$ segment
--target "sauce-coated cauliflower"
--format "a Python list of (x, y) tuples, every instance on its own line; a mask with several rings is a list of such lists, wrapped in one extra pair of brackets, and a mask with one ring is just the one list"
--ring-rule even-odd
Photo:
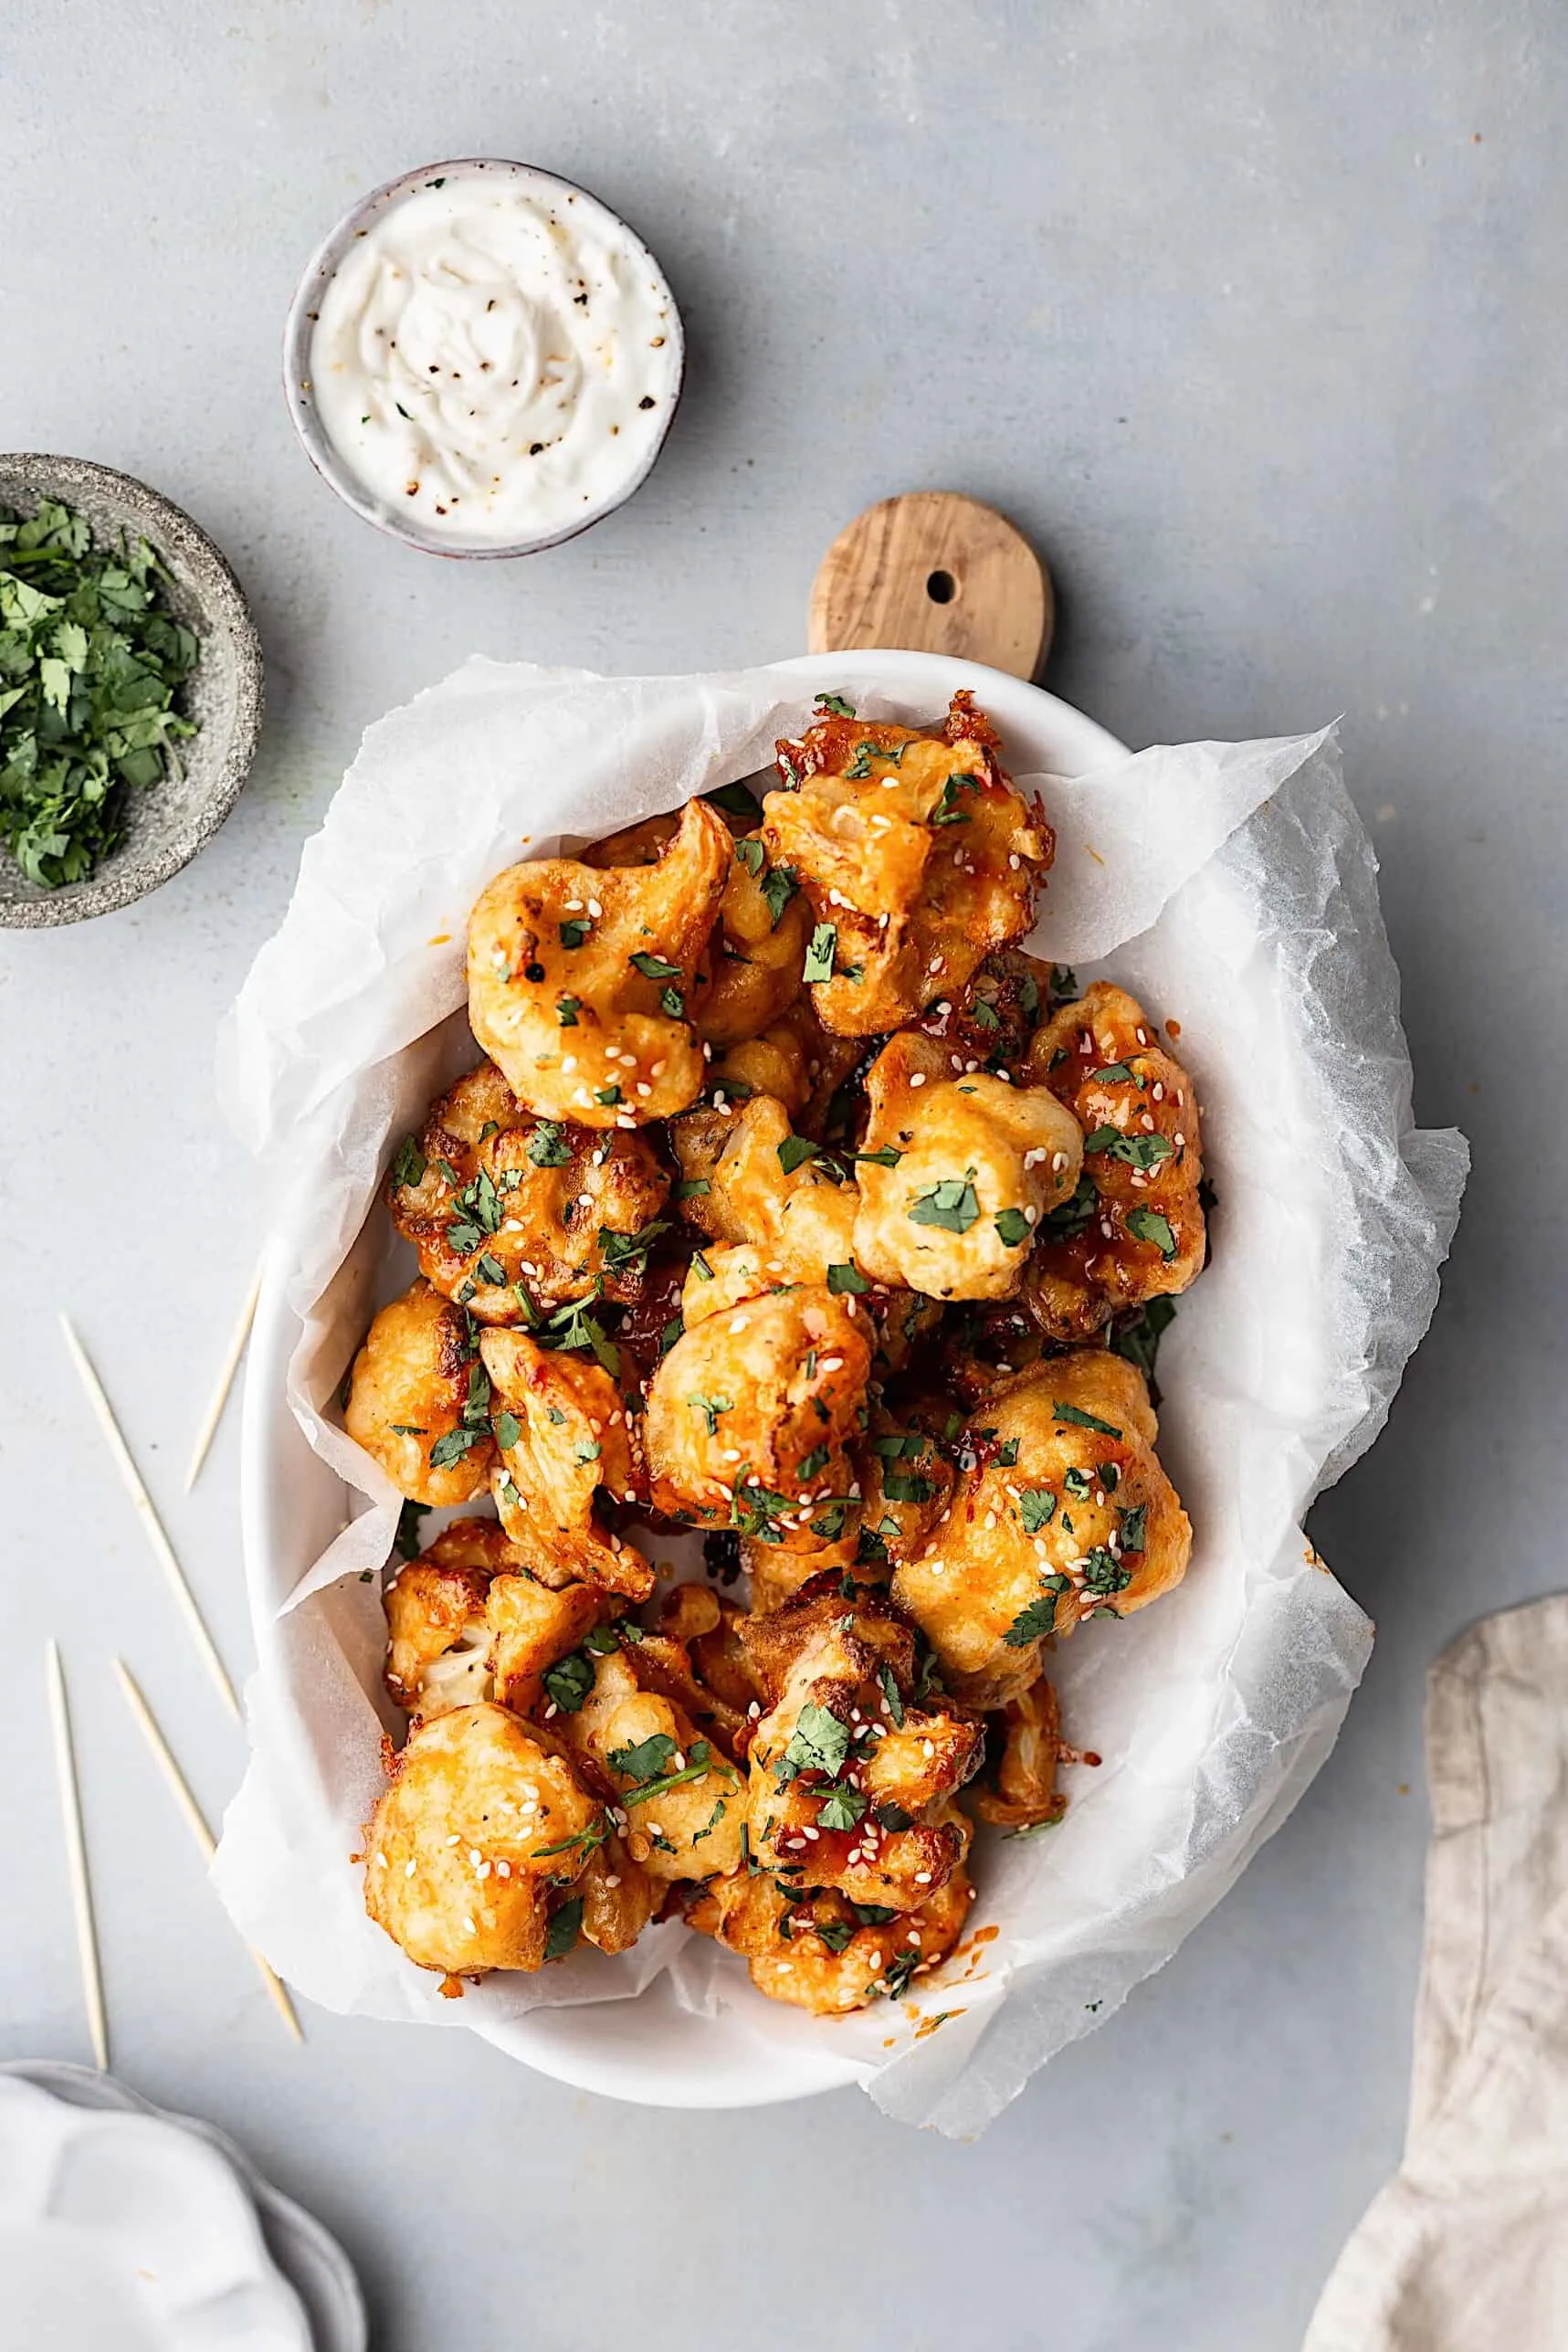
[(489, 1698), (518, 1713), (527, 1713), (539, 1699), (544, 1671), (576, 1646), (603, 1614), (603, 1596), (594, 1585), (572, 1584), (554, 1591), (531, 1575), (525, 1548), (512, 1544), (496, 1520), (471, 1517), (450, 1524), (383, 1593), (390, 1640), (385, 1679), (390, 1696), (416, 1720)]
[(806, 1285), (748, 1300), (687, 1330), (659, 1363), (649, 1387), (644, 1429), (654, 1507), (673, 1516), (736, 1526), (743, 1534), (792, 1549), (807, 1549), (823, 1539), (811, 1522), (847, 1502), (850, 1470), (844, 1449), (864, 1397), (871, 1355), (866, 1316), (851, 1313), (857, 1303), (820, 1286)]
[(530, 1302), (559, 1303), (599, 1294), (616, 1303), (637, 1299), (644, 1282), (648, 1248), (660, 1230), (671, 1178), (647, 1136), (538, 1118), (521, 1108), (496, 1065), (486, 1060), (432, 1104), (422, 1129), (399, 1148), (387, 1186), (393, 1222), (417, 1250), (421, 1272), (436, 1288), (485, 1322), (515, 1323), (526, 1318), (519, 1283)]
[(874, 1279), (946, 1299), (996, 1299), (1016, 1292), (1042, 1219), (1074, 1191), (1083, 1143), (1075, 1120), (1045, 1087), (1021, 1088), (984, 1071), (951, 1078), (947, 1051), (924, 1035), (906, 1031), (891, 1039), (868, 1073), (868, 1123), (858, 1160), (859, 1200), (853, 1238), (859, 1263)]
[[(899, 1998), (949, 1956), (961, 1938), (974, 1894), (962, 1859), (941, 1885), (912, 1911), (891, 1915), (884, 1907), (857, 1906), (837, 1890), (789, 1890), (765, 1873), (743, 1871), (710, 1882), (687, 1914), (689, 1924), (748, 1958), (752, 1981), (764, 1995), (819, 2015), (844, 2014), (883, 1998)], [(967, 1843), (968, 1825), (956, 1806), (948, 1809), (948, 1823)], [(868, 1922), (863, 1914), (875, 1907), (879, 1914)]]
[(1089, 1348), (1041, 1364), (985, 1400), (985, 1438), (973, 1442), (977, 1466), (961, 1474), (948, 1513), (920, 1554), (897, 1570), (891, 1590), (936, 1651), (947, 1686), (972, 1704), (995, 1708), (1021, 1695), (1037, 1677), (1044, 1638), (1067, 1634), (1089, 1615), (1126, 1616), (1181, 1581), (1191, 1548), (1190, 1524), (1152, 1450), (1158, 1426), (1142, 1374), (1110, 1351)]
[(368, 1828), (364, 1896), (367, 1912), (418, 1966), (454, 1976), (498, 1969), (537, 1970), (546, 1959), (552, 1914), (606, 1830), (603, 1809), (585, 1792), (568, 1761), (547, 1750), (531, 1728), (498, 1705), (476, 1704), (441, 1714), (413, 1730)]
[(703, 1737), (683, 1708), (660, 1691), (643, 1687), (635, 1652), (614, 1651), (597, 1660), (594, 1685), (577, 1710), (552, 1718), (552, 1724), (578, 1759), (583, 1772), (602, 1788), (627, 1851), (652, 1880), (666, 1883), (733, 1870), (740, 1859), (742, 1830), (746, 1816), (745, 1776), (711, 1741)]
[(673, 1115), (695, 1101), (705, 1080), (702, 1049), (688, 1013), (696, 974), (725, 890), (732, 862), (730, 832), (713, 808), (694, 799), (657, 864), (599, 870), (568, 860), (523, 862), (502, 872), (482, 891), (470, 918), (468, 960), (470, 1027), (522, 1104), (542, 1116), (597, 1128), (632, 1127)]
[(481, 1353), (492, 1387), (492, 1421), (501, 1468), (493, 1484), (502, 1525), (543, 1582), (586, 1581), (637, 1599), (652, 1589), (653, 1572), (639, 1552), (604, 1524), (595, 1507), (601, 1486), (618, 1502), (636, 1501), (643, 1491), (640, 1440), (625, 1397), (601, 1366), (564, 1351), (542, 1349), (524, 1333), (492, 1328), (481, 1338)]
[(1037, 1033), (1029, 1050), (1027, 1072), (1066, 1104), (1084, 1133), (1083, 1180), (1072, 1203), (1042, 1229), (1024, 1288), (1027, 1305), (1048, 1338), (1070, 1344), (1088, 1338), (1117, 1313), (1186, 1289), (1202, 1271), (1205, 1255), (1205, 1222), (1200, 1190), (1203, 1175), (1198, 1106), (1187, 1071), (1157, 1042), (1158, 1031), (1131, 996), (1110, 984), (1096, 981), (1079, 1000), (1064, 1004)]
[(942, 1817), (947, 1802), (980, 1766), (984, 1729), (974, 1716), (946, 1703), (918, 1703), (914, 1633), (907, 1618), (880, 1596), (858, 1589), (847, 1597), (841, 1577), (830, 1573), (816, 1577), (779, 1609), (745, 1624), (741, 1634), (772, 1703), (754, 1728), (750, 1749), (749, 1846), (755, 1862), (789, 1883), (836, 1888), (856, 1902), (911, 1911), (946, 1881), (963, 1854), (965, 1837)]
[(484, 1492), (495, 1457), (489, 1419), (489, 1387), (468, 1316), (422, 1278), (377, 1313), (353, 1366), (345, 1417), (347, 1433), (374, 1459), (404, 1496), (426, 1506), (461, 1505)]
[(995, 733), (965, 694), (958, 694), (942, 734), (933, 738), (902, 726), (831, 716), (810, 727), (801, 744), (781, 744), (778, 764), (786, 786), (765, 796), (763, 837), (771, 860), (795, 872), (811, 902), (816, 926), (805, 967), (824, 1025), (839, 1034), (866, 1035), (900, 1028), (936, 997), (963, 986), (987, 952), (1021, 937), (1033, 926), (1033, 884), (1051, 861), (1055, 840), (1038, 808), (1029, 809), (995, 761)]

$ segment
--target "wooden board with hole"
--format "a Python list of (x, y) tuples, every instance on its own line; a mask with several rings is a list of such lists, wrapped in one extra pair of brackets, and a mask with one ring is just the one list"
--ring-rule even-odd
[(1025, 536), (998, 511), (954, 491), (920, 491), (889, 498), (865, 511), (832, 543), (816, 576), (809, 610), (808, 650), (822, 653), (876, 647), (920, 650), (969, 659), (1028, 680), (1037, 675), (1047, 658), (1054, 619), (1054, 600), (1048, 573)]

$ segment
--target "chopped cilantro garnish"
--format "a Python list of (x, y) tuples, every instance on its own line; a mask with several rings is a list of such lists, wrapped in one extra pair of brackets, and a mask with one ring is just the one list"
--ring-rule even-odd
[(504, 1452), (517, 1447), (521, 1432), (521, 1423), (510, 1411), (504, 1410), (496, 1415), (493, 1425), (496, 1440)]
[(718, 1422), (721, 1416), (733, 1410), (733, 1400), (726, 1396), (707, 1397), (700, 1394), (693, 1394), (685, 1400), (689, 1406), (702, 1415), (707, 1435), (711, 1438), (718, 1434)]
[(761, 888), (769, 910), (772, 928), (776, 929), (786, 905), (798, 888), (798, 876), (793, 868), (781, 865), (771, 867), (762, 879)]
[(600, 1241), (604, 1264), (607, 1271), (621, 1271), (646, 1265), (648, 1253), (657, 1239), (670, 1229), (668, 1220), (655, 1218), (637, 1231), (629, 1233), (608, 1228), (600, 1228)]
[(528, 1156), (534, 1165), (542, 1167), (564, 1165), (571, 1161), (573, 1155), (561, 1123), (546, 1120), (539, 1123), (529, 1140)]
[(618, 1106), (623, 1101), (622, 1092), (618, 1085), (611, 1084), (601, 1089), (595, 1090), (595, 1101), (601, 1105), (607, 1107)]
[(932, 1189), (919, 1197), (907, 1211), (909, 1220), (917, 1224), (942, 1229), (960, 1234), (967, 1232), (981, 1214), (974, 1187), (967, 1173), (964, 1177), (942, 1180)]
[(1055, 1629), (1057, 1608), (1059, 1597), (1072, 1588), (1070, 1579), (1064, 1575), (1055, 1575), (1045, 1579), (1045, 1587), (1040, 1596), (1016, 1617), (1003, 1637), (1006, 1645), (1017, 1648), (1026, 1647), (1036, 1640), (1050, 1634)]
[(678, 1202), (696, 1197), (708, 1195), (710, 1191), (710, 1180), (705, 1177), (680, 1179), (674, 1187), (674, 1197)]
[(1020, 1246), (1029, 1240), (1032, 1229), (1028, 1219), (1020, 1208), (1010, 1207), (998, 1213), (994, 1221), (999, 1237), (1005, 1245), (1010, 1248)]
[(855, 1152), (852, 1156), (857, 1163), (865, 1162), (889, 1168), (897, 1166), (903, 1155), (898, 1148), (887, 1146), (874, 1150)]
[(805, 957), (803, 976), (805, 982), (810, 984), (826, 982), (833, 976), (837, 947), (837, 928), (832, 923), (819, 923), (815, 927)]
[(723, 812), (748, 819), (754, 826), (762, 821), (763, 810), (755, 796), (744, 783), (737, 781), (715, 788), (701, 796), (706, 802)]
[(544, 1957), (547, 1962), (565, 1956), (574, 1947), (578, 1939), (584, 1909), (584, 1899), (579, 1896), (572, 1898), (561, 1905), (550, 1921), (544, 1948)]
[(850, 1735), (849, 1726), (819, 1703), (808, 1700), (804, 1703), (776, 1774), (781, 1788), (805, 1771), (816, 1771), (831, 1779), (837, 1778), (847, 1757)]
[(574, 1651), (547, 1668), (542, 1677), (543, 1690), (562, 1713), (574, 1714), (579, 1711), (594, 1684), (595, 1670), (582, 1651)]
[(904, 1706), (890, 1663), (884, 1661), (879, 1670), (878, 1677), (883, 1694), (889, 1716), (896, 1728), (901, 1728), (904, 1722)]
[(557, 999), (556, 1009), (558, 1025), (563, 1028), (578, 1026), (578, 1014), (581, 1008), (581, 999), (573, 995), (563, 995)]
[(867, 1809), (868, 1800), (860, 1791), (846, 1786), (839, 1786), (832, 1790), (820, 1809), (817, 1818), (819, 1827), (832, 1830), (848, 1830), (854, 1829)]
[(1142, 1172), (1147, 1172), (1173, 1155), (1173, 1146), (1169, 1139), (1162, 1134), (1127, 1134), (1109, 1123), (1093, 1130), (1085, 1139), (1084, 1154), (1111, 1156)]
[(396, 1186), (413, 1188), (421, 1185), (426, 1170), (427, 1162), (416, 1138), (411, 1135), (405, 1138), (400, 1146), (393, 1165), (393, 1181)]
[(853, 718), (857, 715), (855, 706), (837, 693), (819, 693), (816, 698), (816, 709), (823, 713), (844, 718)]
[(1177, 1243), (1168, 1218), (1146, 1206), (1141, 1205), (1128, 1212), (1125, 1222), (1127, 1229), (1135, 1238), (1156, 1246), (1164, 1260), (1173, 1260), (1177, 1253)]
[(826, 1271), (826, 1285), (830, 1292), (863, 1294), (871, 1288), (868, 1281), (853, 1263), (829, 1263)]
[(588, 935), (591, 926), (586, 919), (571, 919), (559, 923), (559, 934), (561, 945), (565, 949), (574, 950), (581, 946)]
[(1121, 1525), (1120, 1541), (1122, 1553), (1142, 1553), (1145, 1549), (1147, 1503), (1140, 1503), (1121, 1514)]
[(820, 1146), (806, 1137), (791, 1134), (777, 1146), (777, 1155), (784, 1174), (790, 1175), (804, 1164), (819, 1157)]
[(1057, 1510), (1058, 1497), (1049, 1489), (1026, 1488), (1021, 1491), (1018, 1501), (1020, 1521), (1026, 1533), (1036, 1534), (1050, 1523)]
[(1053, 1399), (1052, 1409), (1053, 1417), (1057, 1421), (1084, 1428), (1120, 1440), (1123, 1434), (1121, 1429), (1069, 1403)]
[(679, 990), (672, 986), (667, 986), (661, 990), (659, 998), (660, 1009), (668, 1018), (679, 1020), (685, 1018), (686, 1009), (684, 997)]
[(638, 972), (650, 980), (670, 980), (681, 977), (681, 966), (646, 951), (633, 953), (628, 961)]
[(950, 775), (944, 786), (942, 797), (927, 821), (932, 826), (941, 827), (971, 822), (970, 814), (960, 807), (960, 796), (965, 791), (977, 792), (982, 779), (970, 774), (959, 772)]

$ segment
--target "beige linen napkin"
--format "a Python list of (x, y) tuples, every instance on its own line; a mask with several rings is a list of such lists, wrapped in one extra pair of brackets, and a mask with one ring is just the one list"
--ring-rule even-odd
[(1437, 1660), (1429, 1675), (1426, 1734), (1434, 1827), (1426, 1875), (1426, 1937), (1417, 2010), (1411, 2109), (1404, 2160), (1346, 2246), (1314, 2313), (1302, 2352), (1568, 2352), (1568, 1596), (1556, 1596), (1480, 1621)]

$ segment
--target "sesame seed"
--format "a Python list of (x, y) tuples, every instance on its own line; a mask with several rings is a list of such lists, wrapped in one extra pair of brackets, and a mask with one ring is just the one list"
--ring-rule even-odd
[(416, 1861), (411, 1858), (405, 1864), (405, 1877), (411, 1879), (416, 1874)]
[(916, 1071), (910, 1074), (909, 1082), (911, 1090), (921, 1087), (926, 1082), (924, 1072)]

